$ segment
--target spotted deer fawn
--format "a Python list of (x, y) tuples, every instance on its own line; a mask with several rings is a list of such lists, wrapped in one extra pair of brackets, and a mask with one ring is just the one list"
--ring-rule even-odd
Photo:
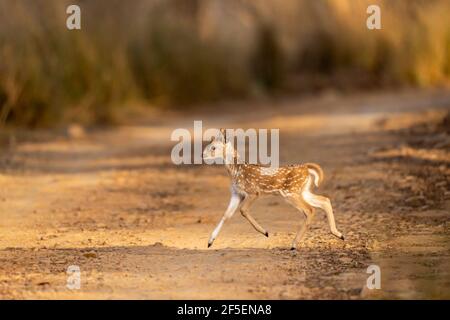
[[(293, 165), (276, 168), (267, 167), (255, 164), (239, 163), (238, 155), (231, 142), (226, 140), (225, 130), (221, 129), (219, 135), (213, 139), (203, 152), (204, 160), (222, 159), (231, 178), (231, 198), (228, 206), (222, 218), (212, 233), (208, 242), (208, 248), (213, 244), (226, 220), (232, 217), (235, 212), (239, 207), (241, 213), (257, 231), (268, 237), (268, 233), (249, 213), (250, 206), (259, 196), (268, 194), (281, 195), (286, 201), (305, 214), (307, 220), (298, 230), (291, 246), (292, 251), (296, 249), (297, 245), (303, 238), (314, 217), (316, 207), (324, 210), (327, 216), (331, 233), (344, 241), (342, 233), (337, 230), (330, 200), (326, 197), (312, 193), (313, 181), (317, 188), (323, 179), (323, 171), (319, 165), (312, 163), (307, 163), (300, 165)], [(231, 158), (231, 161), (226, 161), (227, 157)]]

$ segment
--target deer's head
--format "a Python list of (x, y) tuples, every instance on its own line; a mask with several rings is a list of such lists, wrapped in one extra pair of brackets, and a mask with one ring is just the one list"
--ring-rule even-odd
[(230, 160), (234, 159), (235, 155), (235, 151), (230, 141), (227, 141), (226, 136), (225, 129), (220, 129), (219, 134), (215, 137), (213, 137), (209, 145), (206, 146), (203, 153), (203, 159), (212, 161), (216, 161), (221, 159), (223, 162), (221, 163), (229, 163)]

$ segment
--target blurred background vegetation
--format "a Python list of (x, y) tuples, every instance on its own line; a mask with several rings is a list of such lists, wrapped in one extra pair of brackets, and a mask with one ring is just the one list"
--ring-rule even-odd
[[(113, 0), (0, 0), (0, 126), (47, 127), (72, 122), (87, 124), (112, 124), (135, 106), (151, 108), (186, 108), (196, 104), (220, 100), (312, 92), (330, 87), (341, 90), (409, 86), (429, 87), (448, 86), (450, 81), (450, 0), (282, 0), (135, 0), (131, 1)], [(66, 30), (66, 7), (70, 4), (79, 4), (82, 12), (82, 31)], [(366, 26), (368, 4), (378, 4), (382, 11), (382, 30), (369, 31)]]

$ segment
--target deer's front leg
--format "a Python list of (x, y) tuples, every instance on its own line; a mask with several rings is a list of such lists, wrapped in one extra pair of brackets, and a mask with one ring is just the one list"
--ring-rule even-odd
[(246, 218), (255, 229), (257, 231), (261, 233), (267, 237), (269, 236), (268, 232), (261, 226), (258, 223), (249, 213), (248, 211), (251, 205), (258, 197), (257, 195), (248, 195), (242, 200), (242, 204), (240, 209), (242, 216)]
[(233, 192), (228, 207), (219, 223), (212, 233), (208, 242), (208, 248), (210, 247), (218, 235), (224, 223), (227, 219), (231, 218), (239, 206), (242, 200), (241, 196)]

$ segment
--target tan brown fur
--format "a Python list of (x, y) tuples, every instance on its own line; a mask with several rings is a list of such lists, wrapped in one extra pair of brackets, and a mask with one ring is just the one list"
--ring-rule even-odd
[[(286, 193), (299, 193), (305, 184), (306, 180), (309, 176), (308, 168), (304, 165), (287, 166), (274, 169), (253, 164), (237, 164), (229, 171), (234, 185), (240, 190), (249, 194), (255, 194), (257, 195), (278, 193), (282, 191)], [(264, 171), (270, 172), (272, 169), (276, 174), (264, 174)]]

